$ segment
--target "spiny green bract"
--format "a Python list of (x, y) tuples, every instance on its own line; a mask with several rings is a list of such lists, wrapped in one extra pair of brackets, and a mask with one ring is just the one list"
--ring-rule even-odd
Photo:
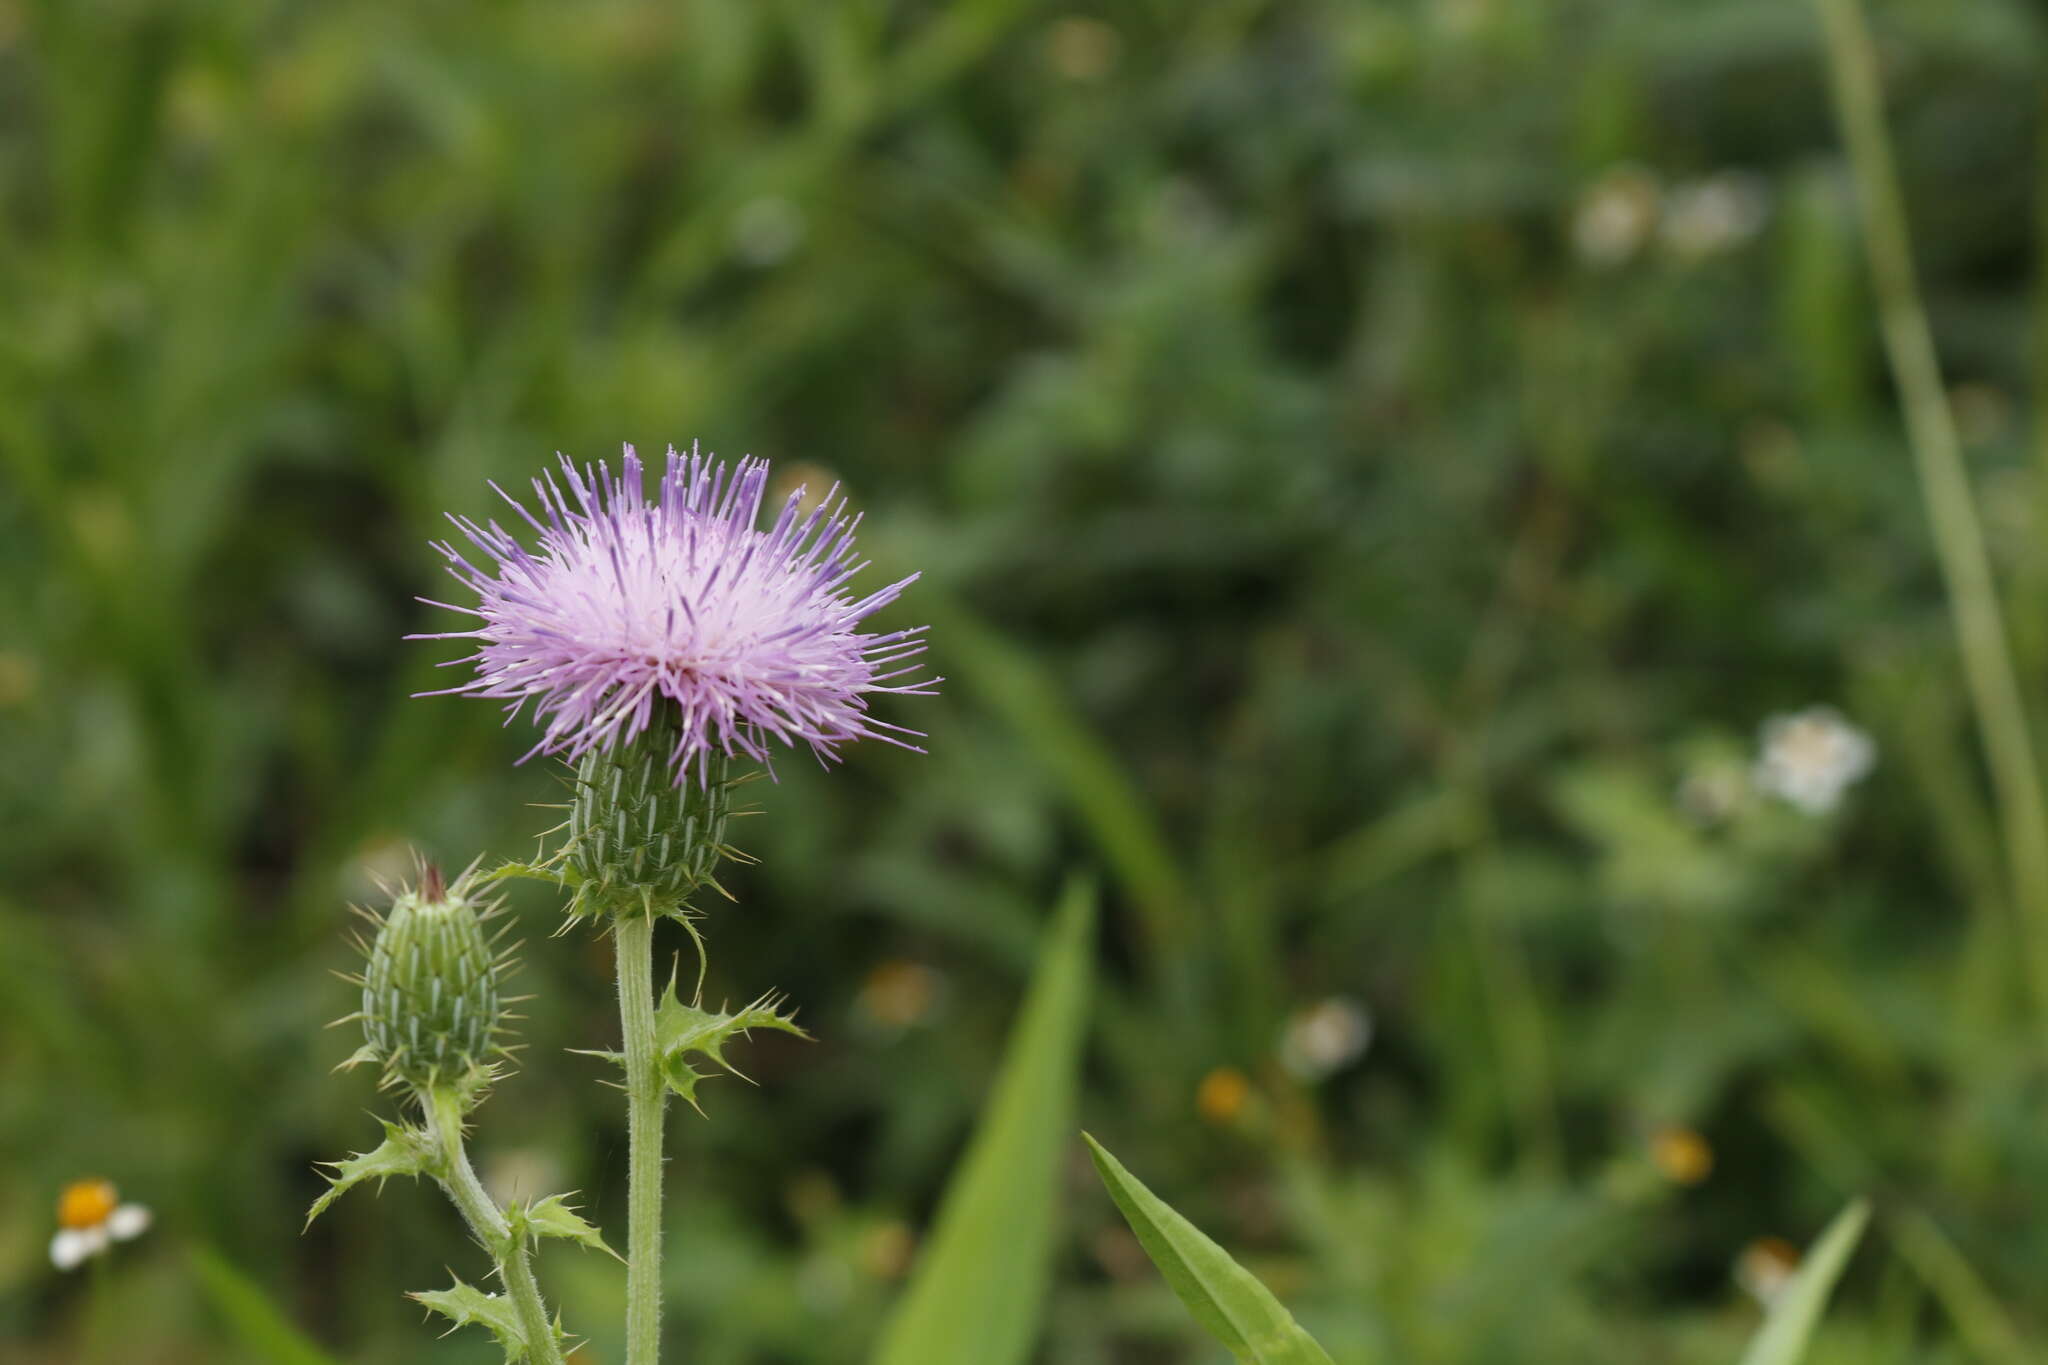
[(357, 1059), (381, 1062), (387, 1076), (422, 1090), (458, 1081), (486, 1066), (490, 1057), (503, 1051), (499, 1040), (506, 1019), (498, 979), (505, 962), (484, 926), (499, 905), (474, 898), (467, 873), (450, 887), (431, 864), (424, 869), (419, 887), (402, 890), (381, 920), (368, 950), (361, 1010), (366, 1042)]
[(570, 914), (593, 915), (652, 904), (671, 910), (702, 885), (717, 886), (714, 875), (721, 858), (742, 856), (724, 843), (727, 822), (734, 812), (733, 791), (746, 778), (728, 779), (724, 760), (713, 761), (703, 783), (692, 776), (677, 783), (672, 763), (673, 726), (657, 724), (629, 743), (586, 755), (576, 766), (564, 856), (577, 888)]

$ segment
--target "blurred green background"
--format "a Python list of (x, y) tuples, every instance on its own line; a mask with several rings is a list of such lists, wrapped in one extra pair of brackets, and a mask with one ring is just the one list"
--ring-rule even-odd
[[(850, 486), (880, 575), (924, 570), (891, 623), (929, 622), (943, 696), (882, 706), (930, 735), (928, 758), (866, 745), (830, 774), (791, 761), (740, 841), (760, 858), (708, 920), (714, 1000), (788, 990), (818, 1043), (766, 1038), (673, 1129), (671, 1316), (692, 1365), (837, 1365), (864, 1360), (986, 1091), (1050, 904), (1070, 868), (1098, 868), (1106, 900), (1081, 1118), (1141, 1176), (1261, 1273), (1343, 1362), (1730, 1362), (1769, 1292), (1776, 1237), (1802, 1243), (1854, 1191), (1880, 1212), (1813, 1361), (2035, 1360), (2048, 1258), (2048, 1074), (1927, 526), (1883, 366), (1813, 13), (1780, 0), (1253, 0), (1050, 5), (1021, 0), (596, 0), (488, 5), (4, 0), (0, 33), (0, 1357), (18, 1365), (85, 1361), (93, 1281), (48, 1264), (56, 1192), (97, 1173), (156, 1210), (157, 1227), (102, 1265), (116, 1359), (140, 1364), (260, 1361), (202, 1292), (194, 1258), (210, 1247), (344, 1362), (491, 1362), (484, 1340), (434, 1341), (402, 1293), (481, 1273), (452, 1213), (429, 1188), (351, 1196), (302, 1237), (314, 1167), (373, 1138), (371, 1079), (328, 1073), (350, 1050), (345, 908), (419, 849), (452, 864), (531, 849), (557, 780), (486, 704), (410, 698), (456, 650), (399, 638), (435, 625), (443, 512), (481, 513), (553, 458), (690, 442)], [(1885, 0), (1875, 14), (1922, 268), (2031, 702), (2048, 692), (2048, 450), (2031, 415), (2048, 369), (2037, 200), (2046, 26), (2025, 3)], [(623, 1228), (622, 1108), (587, 1057), (616, 1037), (607, 949), (523, 888), (530, 1048), (474, 1140), (487, 1180), (580, 1189), (600, 1222)], [(1212, 1363), (1095, 1181), (1076, 1141), (1041, 1360), (1068, 1365)], [(1760, 723), (1821, 702), (1875, 737), (1878, 766), (1834, 811), (1813, 816), (1747, 787)], [(542, 1275), (604, 1360), (621, 1290), (609, 1261), (550, 1249)]]

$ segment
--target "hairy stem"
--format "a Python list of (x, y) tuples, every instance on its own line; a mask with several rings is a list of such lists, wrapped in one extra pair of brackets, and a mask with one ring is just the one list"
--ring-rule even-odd
[(2048, 806), (1979, 518), (1912, 262), (1905, 207), (1886, 127), (1877, 53), (1859, 0), (1816, 0), (1825, 26), (1836, 113), (1852, 164), (1884, 342), (1896, 384), (1947, 591), (1963, 666), (2000, 812), (2012, 884), (2037, 1005), (2048, 1011)]
[(656, 1062), (652, 980), (653, 914), (621, 914), (613, 921), (629, 1113), (629, 1209), (626, 1332), (626, 1365), (654, 1365), (658, 1358), (661, 1284), (661, 1174), (665, 1087)]
[(462, 1134), (461, 1107), (454, 1092), (438, 1087), (425, 1095), (428, 1117), (441, 1153), (440, 1182), (477, 1238), (492, 1255), (515, 1308), (533, 1360), (542, 1365), (563, 1365), (563, 1356), (532, 1271), (527, 1247), (513, 1244), (507, 1222), (495, 1202), (482, 1187), (467, 1156)]

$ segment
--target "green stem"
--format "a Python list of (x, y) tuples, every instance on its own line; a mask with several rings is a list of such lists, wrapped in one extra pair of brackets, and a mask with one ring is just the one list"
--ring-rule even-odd
[(1961, 447), (1915, 276), (1904, 205), (1886, 129), (1876, 50), (1858, 0), (1817, 0), (1825, 25), (1836, 112), (1853, 166), (1883, 338), (1897, 387), (1945, 582), (1966, 678), (1998, 801), (2010, 874), (2038, 1006), (2048, 1011), (2048, 806)]
[(507, 1222), (496, 1204), (481, 1185), (468, 1158), (462, 1135), (462, 1116), (459, 1102), (452, 1090), (437, 1088), (424, 1094), (429, 1121), (441, 1149), (440, 1183), (463, 1215), (474, 1236), (492, 1254), (514, 1306), (533, 1359), (541, 1365), (564, 1365), (561, 1348), (532, 1272), (528, 1248), (513, 1242)]
[(92, 1365), (101, 1365), (114, 1359), (109, 1343), (113, 1340), (109, 1263), (112, 1257), (104, 1253), (91, 1257), (89, 1264), (90, 1286), (89, 1290), (85, 1358)]
[(661, 1169), (665, 1089), (655, 1056), (652, 968), (654, 916), (649, 910), (638, 914), (620, 914), (613, 920), (629, 1114), (628, 1229), (626, 1337), (626, 1365), (654, 1365), (658, 1358), (661, 1285)]

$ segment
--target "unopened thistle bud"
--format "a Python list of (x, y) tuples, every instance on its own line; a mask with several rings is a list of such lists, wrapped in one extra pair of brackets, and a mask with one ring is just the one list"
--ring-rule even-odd
[(571, 913), (594, 914), (620, 910), (633, 911), (650, 904), (662, 912), (672, 911), (697, 888), (715, 884), (714, 875), (721, 858), (737, 855), (725, 842), (727, 821), (733, 812), (733, 788), (745, 779), (730, 779), (724, 758), (707, 759), (700, 771), (677, 778), (672, 751), (682, 732), (673, 723), (656, 723), (634, 740), (584, 755), (576, 766), (565, 856), (579, 889)]
[(503, 1050), (498, 1040), (505, 1019), (498, 978), (504, 963), (484, 925), (499, 907), (473, 898), (467, 875), (450, 887), (431, 863), (424, 868), (418, 886), (401, 892), (381, 921), (370, 947), (363, 982), (362, 1016), (367, 1044), (364, 1054), (382, 1063), (388, 1076), (422, 1090), (463, 1079)]

